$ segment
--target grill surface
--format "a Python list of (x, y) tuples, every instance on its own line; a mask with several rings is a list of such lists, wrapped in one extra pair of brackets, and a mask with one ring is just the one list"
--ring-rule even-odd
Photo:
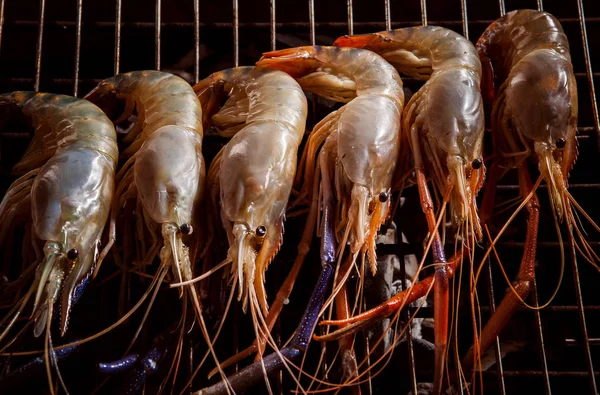
[[(361, 0), (316, 2), (312, 0), (260, 1), (227, 3), (212, 0), (130, 1), (71, 0), (9, 1), (0, 0), (0, 92), (27, 89), (84, 96), (99, 80), (120, 72), (144, 69), (160, 69), (179, 73), (193, 83), (214, 71), (236, 65), (253, 64), (265, 50), (300, 45), (329, 44), (338, 36), (423, 24), (437, 25), (453, 29), (475, 42), (488, 24), (506, 12), (518, 8), (537, 8), (550, 12), (560, 20), (570, 41), (579, 94), (579, 157), (570, 179), (572, 194), (597, 222), (600, 217), (600, 174), (597, 170), (599, 121), (594, 83), (599, 81), (600, 61), (600, 7), (587, 0), (585, 12), (583, 0), (523, 1), (412, 0), (401, 2)], [(534, 393), (561, 393), (575, 389), (578, 393), (597, 392), (596, 377), (600, 372), (600, 295), (597, 291), (598, 272), (581, 258), (578, 265), (572, 264), (567, 243), (565, 276), (558, 294), (550, 306), (538, 312), (521, 308), (494, 347), (497, 364), (483, 373), (487, 393), (515, 393), (526, 384), (535, 387)], [(558, 245), (546, 194), (541, 187), (542, 220), (538, 253), (537, 282), (529, 301), (534, 304), (545, 304), (557, 284), (559, 268)], [(0, 121), (0, 193), (4, 192), (12, 180), (8, 173), (28, 144), (29, 134)], [(498, 247), (508, 276), (513, 279), (518, 269), (523, 246), (526, 217), (520, 214)], [(495, 303), (500, 301), (507, 287), (496, 260), (484, 267), (484, 277), (479, 294), (484, 320), (494, 309)], [(431, 366), (415, 359), (413, 344), (410, 338), (407, 350), (390, 365), (407, 366), (407, 381), (393, 384), (396, 389), (415, 392), (417, 382), (432, 381)], [(423, 236), (405, 220), (411, 214), (404, 210), (396, 218), (397, 226), (407, 234), (408, 243), (381, 247), (381, 252), (402, 254), (418, 248)], [(281, 324), (291, 333), (308, 295), (307, 291), (294, 291), (290, 324)], [(282, 278), (295, 252), (294, 247), (284, 247), (270, 274)], [(514, 197), (518, 189), (514, 178), (506, 177), (498, 189), (499, 201)], [(329, 109), (315, 101), (308, 126), (314, 125)], [(501, 352), (511, 341), (524, 343), (520, 350), (500, 359)], [(301, 221), (289, 219), (287, 236), (296, 237), (301, 230)], [(301, 280), (312, 284), (317, 269), (303, 269)], [(206, 146), (215, 150), (224, 143), (218, 137), (208, 136)], [(414, 92), (421, 86), (417, 80), (405, 79), (405, 86)], [(598, 251), (600, 238), (590, 230), (591, 245)], [(63, 369), (68, 386), (75, 386), (78, 380)], [(467, 333), (459, 349), (462, 356), (472, 337)], [(432, 308), (421, 308), (419, 317), (433, 317)], [(418, 201), (414, 192), (407, 191), (407, 206)], [(465, 314), (466, 323), (457, 326), (461, 330), (470, 326), (469, 314)], [(393, 379), (394, 367), (385, 370)], [(98, 379), (92, 375), (80, 381)]]

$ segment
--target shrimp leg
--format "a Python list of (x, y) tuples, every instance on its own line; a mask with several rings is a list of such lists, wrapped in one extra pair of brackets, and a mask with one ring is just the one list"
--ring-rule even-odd
[[(363, 313), (344, 320), (325, 320), (320, 322), (319, 325), (331, 325), (342, 326), (342, 328), (330, 333), (320, 336), (314, 335), (313, 338), (317, 341), (330, 341), (338, 339), (346, 335), (351, 334), (370, 326), (374, 323), (389, 316), (405, 306), (407, 306), (419, 299), (428, 294), (434, 284), (435, 275), (432, 275), (401, 292), (393, 296), (383, 303)], [(452, 278), (455, 272), (462, 262), (463, 255), (468, 249), (464, 248), (448, 260), (447, 266), (449, 278)]]
[[(514, 291), (509, 291), (505, 296), (500, 305), (485, 326), (481, 335), (479, 347), (482, 351), (487, 349), (497, 337), (522, 302), (530, 293), (532, 284), (535, 278), (535, 265), (536, 249), (539, 221), (539, 203), (537, 195), (534, 190), (530, 175), (526, 165), (519, 167), (519, 185), (524, 197), (533, 192), (532, 196), (526, 205), (529, 215), (529, 219), (524, 252), (515, 284), (513, 285)], [(474, 360), (474, 350), (472, 346), (462, 362), (463, 369), (468, 370), (473, 366)]]

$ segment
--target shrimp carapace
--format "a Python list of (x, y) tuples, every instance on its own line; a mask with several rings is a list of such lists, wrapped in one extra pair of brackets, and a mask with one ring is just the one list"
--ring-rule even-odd
[[(60, 314), (60, 331), (63, 336), (67, 330), (71, 311), (88, 283), (96, 265), (100, 263), (112, 245), (114, 234), (110, 235), (108, 244), (100, 251), (101, 237), (108, 218), (115, 188), (114, 180), (118, 157), (116, 133), (112, 123), (100, 109), (88, 101), (69, 96), (31, 92), (14, 92), (0, 96), (0, 106), (17, 106), (30, 121), (34, 131), (33, 138), (24, 156), (13, 168), (14, 173), (24, 174), (11, 184), (0, 205), (0, 217), (4, 218), (0, 231), (0, 246), (6, 249), (6, 236), (20, 219), (26, 219), (25, 230), (37, 257), (35, 262), (26, 262), (36, 266), (33, 284), (2, 322), (5, 327), (0, 337), (4, 339), (30, 300), (34, 302), (31, 318), (34, 323), (34, 335), (38, 336), (46, 330), (45, 361), (49, 365), (49, 349), (53, 353), (50, 326), (55, 312)], [(48, 365), (47, 370), (50, 380), (50, 369)], [(60, 299), (60, 307), (55, 306)], [(0, 347), (4, 349), (10, 342)]]

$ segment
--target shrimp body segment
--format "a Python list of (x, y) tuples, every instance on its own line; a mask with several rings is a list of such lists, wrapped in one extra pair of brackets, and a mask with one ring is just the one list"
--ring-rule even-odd
[(88, 101), (68, 96), (30, 92), (16, 92), (9, 94), (0, 95), (0, 106), (17, 106), (30, 121), (35, 131), (33, 139), (22, 159), (12, 168), (15, 173), (23, 175), (13, 183), (0, 204), (0, 215), (6, 220), (0, 229), (0, 243), (4, 241), (19, 212), (29, 219), (34, 238), (44, 243), (43, 250), (36, 251), (38, 265), (33, 285), (21, 300), (18, 310), (0, 337), (4, 337), (20, 314), (29, 300), (33, 299), (34, 303), (32, 318), (35, 322), (34, 334), (38, 337), (45, 328), (49, 329), (56, 301), (61, 297), (60, 316), (60, 326), (63, 336), (67, 329), (72, 306), (80, 297), (96, 265), (104, 256), (112, 243), (100, 254), (100, 239), (108, 218), (114, 191), (114, 178), (118, 155), (115, 130), (111, 122), (100, 109)]
[[(211, 193), (211, 212), (220, 213), (220, 218), (214, 226), (225, 229), (229, 245), (228, 258), (232, 263), (231, 270), (233, 278), (237, 278), (239, 299), (243, 301), (243, 309), (246, 310), (251, 293), (253, 292), (260, 308), (266, 315), (268, 308), (264, 283), (265, 271), (281, 246), (287, 205), (297, 167), (297, 152), (306, 127), (307, 107), (306, 97), (297, 82), (288, 75), (282, 72), (252, 67), (240, 67), (214, 73), (196, 85), (194, 89), (203, 105), (206, 126), (213, 125), (222, 135), (232, 137), (211, 164), (208, 174), (208, 183)], [(227, 98), (224, 105), (219, 106), (223, 98)]]

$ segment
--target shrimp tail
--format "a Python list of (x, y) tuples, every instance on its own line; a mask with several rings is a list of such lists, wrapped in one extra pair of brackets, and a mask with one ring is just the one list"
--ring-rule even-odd
[(375, 33), (373, 34), (349, 35), (342, 36), (336, 39), (332, 45), (339, 47), (344, 47), (363, 48), (367, 46), (376, 43), (374, 42), (381, 39), (385, 39), (385, 37), (379, 34)]
[(301, 77), (317, 69), (321, 66), (321, 62), (316, 57), (316, 49), (319, 47), (308, 47), (291, 48), (267, 52), (263, 53), (262, 58), (257, 62), (257, 66), (283, 71), (295, 78)]

